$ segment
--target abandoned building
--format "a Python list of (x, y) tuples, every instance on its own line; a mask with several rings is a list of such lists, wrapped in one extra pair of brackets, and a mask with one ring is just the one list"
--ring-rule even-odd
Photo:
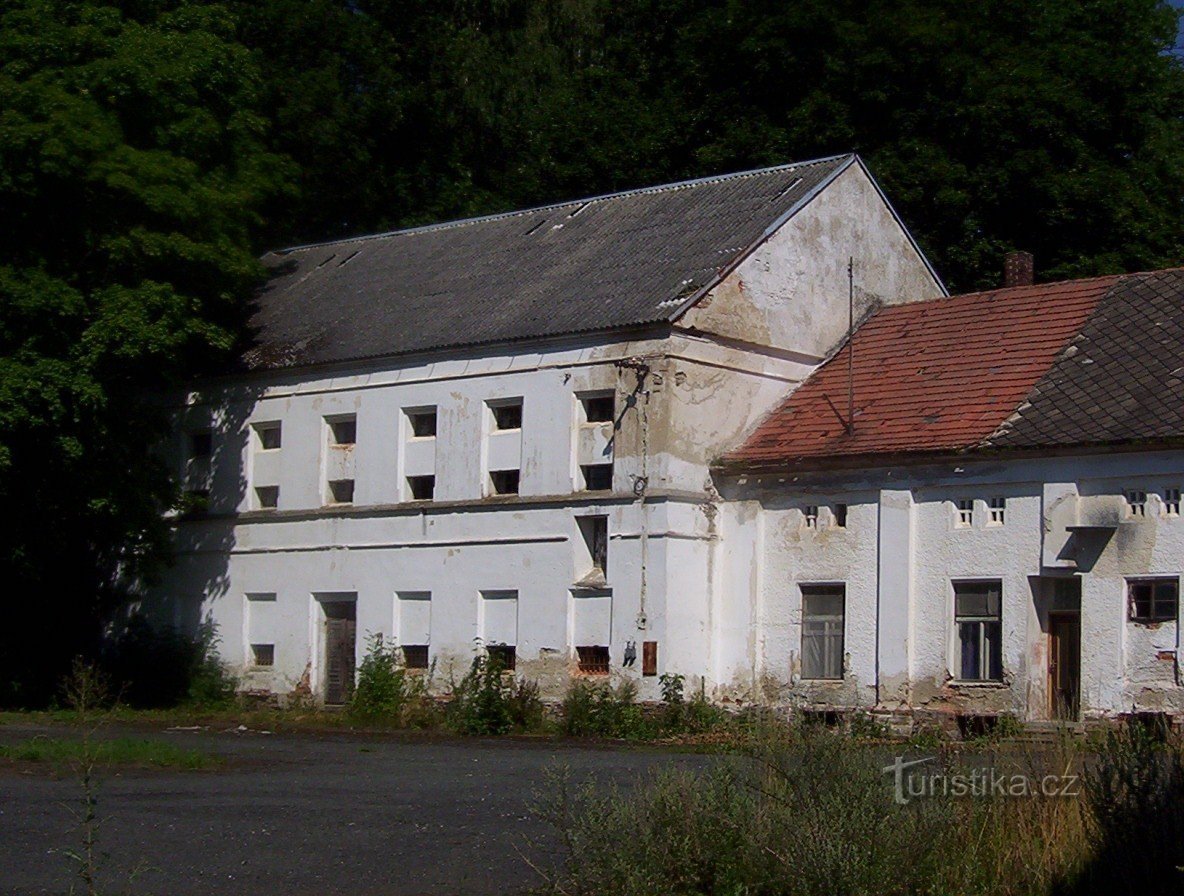
[(177, 562), (143, 606), (183, 630), (211, 620), (245, 690), (344, 702), (368, 640), (379, 637), (441, 688), (487, 651), (558, 699), (574, 677), (636, 681), (643, 700), (658, 697), (658, 675), (677, 672), (721, 702), (1017, 714), (1026, 719), (1107, 715), (1137, 707), (1184, 712), (1176, 655), (1183, 464), (1172, 440), (1182, 434), (1184, 272), (1159, 272), (950, 297), (858, 156), (846, 155), (386, 234), (277, 251), (263, 259), (273, 273), (252, 319), (256, 338), (242, 371), (202, 383), (177, 404), (176, 463), (196, 510), (175, 517)]

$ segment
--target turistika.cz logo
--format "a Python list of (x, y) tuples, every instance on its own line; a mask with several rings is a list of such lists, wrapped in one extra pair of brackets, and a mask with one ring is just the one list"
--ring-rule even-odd
[(893, 764), (882, 768), (883, 773), (894, 775), (894, 800), (903, 806), (914, 799), (939, 797), (974, 798), (1013, 797), (1073, 798), (1079, 796), (1079, 775), (1068, 772), (1035, 776), (1019, 773), (1005, 773), (993, 767), (962, 769), (953, 772), (920, 768), (936, 760), (933, 756), (910, 760), (898, 755)]

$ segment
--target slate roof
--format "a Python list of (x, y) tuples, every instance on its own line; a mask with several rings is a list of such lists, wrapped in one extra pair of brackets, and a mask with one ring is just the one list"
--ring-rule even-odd
[[(723, 467), (755, 469), (814, 466), (901, 454), (920, 455), (988, 450), (1080, 447), (1184, 438), (1184, 268), (997, 290), (884, 307), (859, 328), (849, 343), (812, 375), (737, 448), (722, 459)], [(854, 432), (846, 431), (849, 353), (853, 351)]]
[(244, 359), (252, 368), (279, 368), (374, 358), (460, 346), (636, 327), (671, 320), (858, 158), (847, 155), (567, 202), (536, 209), (268, 253), (263, 259), (274, 275), (260, 295), (252, 321), (256, 342)]

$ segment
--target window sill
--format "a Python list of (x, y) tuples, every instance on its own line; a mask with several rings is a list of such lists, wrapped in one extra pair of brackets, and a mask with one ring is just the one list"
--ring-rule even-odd
[(947, 683), (949, 687), (960, 689), (973, 689), (996, 690), (1007, 689), (1011, 687), (1010, 683), (1006, 681), (994, 680), (966, 680), (954, 679)]

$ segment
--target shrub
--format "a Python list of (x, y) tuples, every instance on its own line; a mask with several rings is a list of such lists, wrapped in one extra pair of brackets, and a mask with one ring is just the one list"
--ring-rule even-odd
[(622, 738), (645, 737), (649, 732), (649, 727), (636, 701), (637, 687), (632, 681), (624, 681), (615, 688), (607, 683), (592, 683), (576, 679), (571, 685), (561, 705), (561, 721), (563, 733), (572, 736), (592, 736)]
[(543, 719), (543, 708), (537, 684), (516, 678), (505, 669), (499, 658), (481, 652), (473, 661), (469, 671), (454, 689), (445, 715), (450, 726), (461, 733), (475, 735), (499, 735), (515, 730), (526, 731), (539, 729)]
[(204, 623), (193, 638), (168, 627), (154, 628), (141, 616), (137, 615), (130, 618), (119, 634), (105, 646), (101, 663), (102, 669), (110, 679), (112, 692), (121, 701), (135, 708), (165, 708), (185, 703), (205, 708), (225, 706), (233, 700), (237, 685), (235, 678), (228, 673), (219, 655), (217, 630), (212, 622)]

